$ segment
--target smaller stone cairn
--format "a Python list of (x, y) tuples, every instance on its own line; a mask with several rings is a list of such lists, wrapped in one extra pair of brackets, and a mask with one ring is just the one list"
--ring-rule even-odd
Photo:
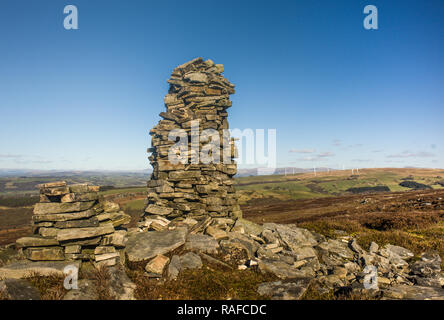
[(124, 257), (122, 249), (125, 247), (127, 231), (122, 226), (130, 222), (131, 217), (120, 210), (120, 206), (116, 203), (105, 201), (98, 193), (99, 187), (86, 184), (77, 184), (68, 186), (65, 181), (40, 184), (40, 202), (35, 205), (32, 220), (33, 231), (34, 235), (18, 239), (16, 243), (28, 260), (35, 261), (92, 261), (96, 267), (116, 265)]

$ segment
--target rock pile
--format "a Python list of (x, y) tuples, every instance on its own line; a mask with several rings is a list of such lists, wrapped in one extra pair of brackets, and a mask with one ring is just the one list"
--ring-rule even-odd
[(126, 231), (122, 226), (130, 222), (130, 216), (121, 211), (118, 204), (103, 200), (98, 194), (99, 187), (86, 184), (67, 185), (65, 181), (40, 185), (40, 202), (35, 205), (32, 221), (34, 235), (18, 239), (15, 244), (20, 248), (27, 259), (33, 261), (61, 261), (66, 260), (93, 261), (96, 266), (111, 266), (116, 264), (121, 257), (121, 249), (125, 247), (126, 240)]
[[(130, 234), (127, 247), (128, 261), (133, 262), (147, 261), (146, 268), (148, 277), (164, 277), (172, 279), (176, 278), (182, 270), (200, 268), (204, 261), (231, 269), (236, 267), (240, 270), (255, 268), (264, 273), (271, 273), (281, 280), (261, 284), (258, 288), (258, 293), (277, 299), (300, 299), (310, 285), (320, 294), (334, 292), (353, 292), (371, 297), (387, 299), (444, 299), (444, 276), (441, 270), (441, 259), (438, 253), (428, 252), (415, 259), (414, 254), (405, 248), (393, 245), (387, 245), (380, 247), (374, 242), (366, 251), (350, 236), (331, 239), (294, 225), (284, 225), (272, 223), (258, 225), (243, 219), (217, 218), (208, 218), (200, 222), (189, 219), (185, 221), (172, 221), (168, 230), (160, 231), (136, 232)], [(171, 256), (169, 253), (182, 247), (181, 254)], [(368, 281), (372, 277), (370, 270), (375, 270), (376, 282)], [(366, 287), (366, 280), (368, 285), (376, 283), (376, 287)]]
[[(208, 215), (214, 217), (236, 217), (241, 215), (232, 178), (237, 173), (237, 165), (233, 160), (236, 156), (237, 151), (228, 130), (227, 110), (232, 104), (228, 97), (235, 92), (234, 87), (222, 74), (224, 65), (215, 64), (210, 60), (204, 61), (200, 57), (174, 69), (169, 81), (170, 87), (165, 99), (166, 111), (159, 114), (163, 119), (149, 132), (152, 137), (152, 147), (147, 150), (151, 155), (149, 159), (153, 167), (153, 172), (148, 185), (148, 198), (144, 218), (140, 225), (143, 229), (164, 230), (171, 220), (178, 218), (182, 219), (187, 217), (200, 219)], [(179, 146), (178, 141), (184, 143)]]

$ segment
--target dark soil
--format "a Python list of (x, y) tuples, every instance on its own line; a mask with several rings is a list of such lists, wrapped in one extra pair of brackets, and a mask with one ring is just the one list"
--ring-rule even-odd
[(350, 188), (345, 191), (350, 192), (355, 194), (364, 193), (387, 192), (391, 192), (390, 191), (389, 187), (385, 186), (376, 186), (374, 187), (360, 187)]
[(417, 190), (421, 190), (432, 189), (430, 186), (413, 181), (404, 181), (399, 184), (399, 185), (403, 187), (409, 188)]

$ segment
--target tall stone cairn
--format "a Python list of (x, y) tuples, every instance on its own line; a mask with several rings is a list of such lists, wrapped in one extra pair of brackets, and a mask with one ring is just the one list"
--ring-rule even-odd
[(122, 249), (125, 247), (127, 230), (122, 225), (130, 223), (131, 217), (122, 212), (118, 204), (103, 199), (98, 193), (99, 187), (86, 184), (77, 184), (68, 186), (64, 181), (40, 184), (40, 202), (35, 205), (32, 219), (33, 235), (16, 240), (17, 247), (21, 248), (25, 257), (32, 261), (91, 261), (97, 266), (110, 266), (114, 265), (124, 258)]
[[(150, 162), (153, 167), (153, 172), (147, 185), (148, 189), (147, 206), (141, 222), (139, 226), (146, 229), (163, 230), (171, 220), (182, 220), (186, 218), (193, 218), (198, 221), (208, 216), (236, 218), (242, 216), (235, 191), (233, 177), (237, 171), (237, 165), (233, 159), (237, 156), (237, 151), (233, 140), (229, 135), (228, 128), (227, 109), (233, 105), (228, 96), (235, 93), (234, 86), (221, 74), (224, 70), (223, 65), (214, 63), (210, 60), (205, 61), (201, 58), (197, 58), (174, 69), (168, 82), (171, 86), (164, 100), (167, 111), (159, 113), (163, 119), (149, 132), (152, 137), (152, 147), (148, 149)], [(214, 129), (219, 136), (220, 146), (220, 158), (210, 152), (208, 154), (220, 159), (219, 163), (215, 161), (207, 164), (195, 160), (196, 150), (200, 153), (203, 147), (217, 140), (201, 138), (202, 131), (207, 129)], [(187, 161), (170, 161), (169, 152), (176, 141), (169, 140), (169, 133), (175, 129), (184, 129), (188, 136), (188, 152), (184, 154)], [(191, 138), (191, 132), (197, 132), (196, 123), (198, 124), (200, 138), (197, 142)]]

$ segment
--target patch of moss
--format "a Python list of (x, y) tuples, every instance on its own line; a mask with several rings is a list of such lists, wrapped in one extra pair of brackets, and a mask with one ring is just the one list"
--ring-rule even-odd
[(31, 284), (39, 290), (42, 300), (60, 300), (66, 295), (67, 291), (64, 287), (64, 276), (53, 274), (55, 275), (44, 276), (37, 273), (33, 273), (28, 277), (26, 278)]
[(194, 270), (185, 270), (181, 272), (176, 280), (158, 280), (150, 279), (143, 274), (140, 270), (136, 271), (129, 271), (130, 278), (136, 283), (137, 287), (135, 294), (137, 299), (148, 300), (166, 299), (171, 300), (181, 299), (188, 300), (213, 300), (228, 299), (247, 300), (266, 299), (264, 296), (260, 296), (257, 292), (258, 285), (264, 282), (273, 281), (277, 280), (274, 276), (260, 273), (258, 270), (252, 269), (243, 271), (235, 270), (225, 270), (204, 266), (203, 268)]

